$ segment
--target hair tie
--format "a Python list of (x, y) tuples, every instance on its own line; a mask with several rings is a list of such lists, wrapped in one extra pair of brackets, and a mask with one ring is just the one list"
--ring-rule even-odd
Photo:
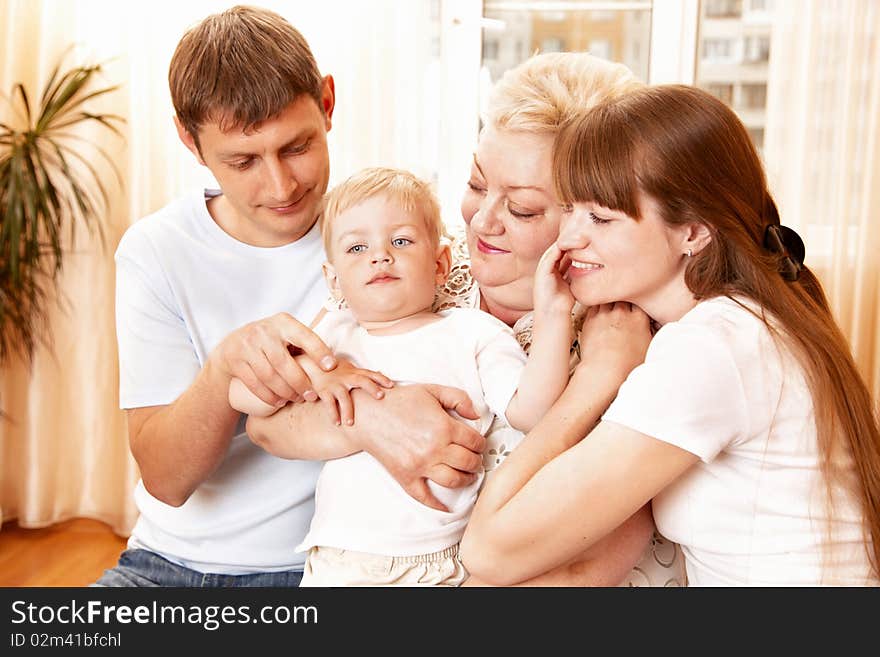
[(778, 224), (771, 224), (766, 227), (764, 235), (763, 245), (766, 250), (773, 254), (780, 256), (779, 267), (779, 273), (788, 281), (796, 281), (802, 268), (805, 257), (805, 246), (800, 236), (791, 228)]

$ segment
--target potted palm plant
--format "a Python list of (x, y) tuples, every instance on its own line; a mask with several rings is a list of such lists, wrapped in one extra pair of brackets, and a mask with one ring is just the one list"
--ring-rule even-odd
[(51, 74), (35, 107), (32, 103), (33, 95), (21, 84), (15, 84), (7, 102), (14, 120), (0, 122), (0, 366), (16, 354), (31, 361), (36, 344), (52, 345), (48, 328), (48, 313), (58, 277), (62, 269), (65, 247), (73, 244), (76, 226), (81, 222), (89, 230), (97, 230), (103, 241), (102, 221), (109, 204), (107, 190), (95, 165), (95, 154), (106, 160), (121, 186), (119, 171), (108, 154), (76, 131), (84, 124), (97, 125), (122, 137), (117, 125), (124, 121), (120, 116), (88, 111), (89, 102), (119, 87), (95, 85), (102, 70), (101, 65), (75, 66), (62, 71), (60, 63)]

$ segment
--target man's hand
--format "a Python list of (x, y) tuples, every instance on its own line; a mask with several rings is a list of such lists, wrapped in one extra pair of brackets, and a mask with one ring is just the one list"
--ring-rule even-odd
[(428, 478), (441, 486), (456, 488), (471, 484), (482, 468), (482, 453), (485, 447), (485, 438), (465, 423), (453, 417), (448, 410), (461, 417), (474, 420), (479, 417), (466, 393), (456, 388), (427, 384), (421, 385), (398, 386), (386, 392), (385, 399), (378, 401), (359, 391), (354, 391), (357, 419), (356, 427), (344, 429), (352, 433), (356, 443), (380, 462), (411, 497), (432, 508), (447, 512), (446, 508), (431, 492), (427, 483)]
[(209, 357), (227, 377), (240, 379), (250, 391), (269, 406), (278, 406), (282, 401), (303, 398), (310, 401), (318, 399), (310, 380), (293, 356), (303, 353), (327, 372), (336, 366), (336, 359), (323, 341), (308, 328), (287, 313), (279, 313), (270, 317), (247, 324), (227, 336), (212, 353)]

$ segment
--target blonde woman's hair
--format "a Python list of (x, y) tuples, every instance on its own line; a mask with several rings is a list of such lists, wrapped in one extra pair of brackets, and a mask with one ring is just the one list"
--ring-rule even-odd
[(518, 66), (506, 72), (494, 86), (489, 99), (485, 122), (497, 128), (554, 135), (561, 126), (604, 100), (617, 97), (644, 86), (626, 66), (608, 61), (586, 53), (538, 53)]
[(438, 200), (428, 184), (406, 170), (380, 167), (363, 169), (335, 187), (324, 196), (321, 218), (321, 229), (326, 255), (330, 258), (331, 232), (333, 220), (340, 214), (370, 198), (381, 195), (398, 204), (406, 211), (419, 213), (424, 221), (430, 235), (437, 245), (446, 236)]

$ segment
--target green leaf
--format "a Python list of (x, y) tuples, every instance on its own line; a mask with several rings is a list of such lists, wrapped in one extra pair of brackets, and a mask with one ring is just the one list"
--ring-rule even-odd
[(82, 142), (90, 145), (97, 153), (103, 157), (105, 161), (113, 172), (120, 188), (124, 187), (124, 183), (121, 172), (112, 157), (101, 147), (78, 135), (66, 132), (55, 132), (52, 139), (62, 139)]
[[(114, 85), (116, 86), (107, 87), (90, 93), (80, 97), (73, 102), (67, 105), (64, 109), (64, 113), (67, 114), (77, 107), (94, 98), (114, 91), (120, 88), (122, 85)], [(122, 117), (116, 117), (123, 121)]]
[(53, 130), (61, 129), (81, 122), (85, 120), (93, 120), (99, 123), (121, 137), (122, 133), (109, 121), (114, 120), (125, 122), (125, 119), (116, 115), (106, 114), (97, 115), (85, 112), (81, 112), (71, 119), (61, 123), (55, 124), (50, 128)]
[(25, 117), (28, 125), (30, 125), (31, 117), (30, 105), (28, 99), (26, 91), (21, 83), (17, 83), (14, 87), (14, 90), (18, 92), (21, 100), (23, 104), (25, 111)]
[[(104, 244), (104, 212), (109, 208), (110, 196), (102, 176), (96, 167), (93, 154), (97, 153), (109, 165), (121, 187), (122, 177), (116, 164), (106, 151), (75, 131), (87, 123), (95, 124), (122, 138), (118, 125), (126, 122), (122, 116), (90, 110), (86, 107), (119, 89), (118, 85), (93, 86), (101, 71), (101, 65), (75, 66), (63, 70), (60, 62), (52, 71), (44, 87), (36, 116), (27, 89), (20, 83), (14, 85), (10, 102), (14, 110), (22, 109), (25, 126), (22, 130), (0, 122), (0, 365), (16, 353), (31, 359), (36, 344), (51, 345), (51, 335), (48, 331), (49, 300), (57, 298), (54, 294), (57, 277), (63, 266), (65, 250), (74, 243), (77, 224), (82, 223), (91, 231), (95, 230)], [(71, 235), (69, 245), (62, 240), (66, 231)]]

